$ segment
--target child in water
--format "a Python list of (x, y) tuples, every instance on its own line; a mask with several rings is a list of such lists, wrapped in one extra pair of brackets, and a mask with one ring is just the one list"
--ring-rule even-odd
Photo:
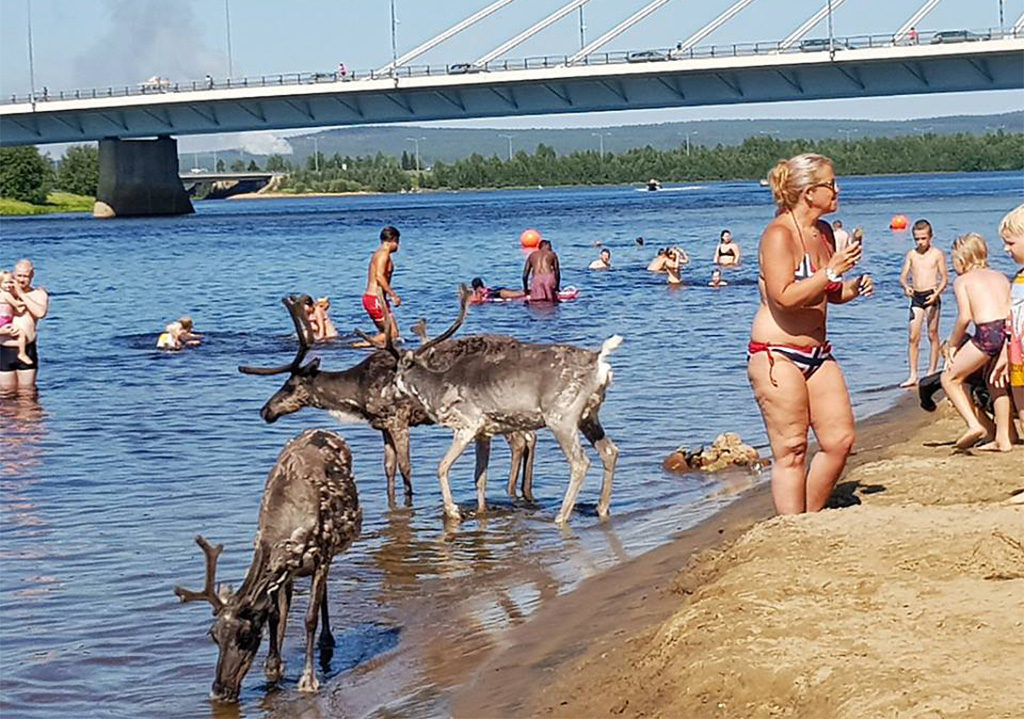
[(715, 268), (712, 272), (711, 279), (708, 286), (715, 288), (722, 287), (728, 285), (728, 282), (722, 279), (722, 273), (719, 268)]
[(26, 349), (29, 333), (24, 330), (21, 321), (15, 322), (16, 318), (26, 317), (27, 312), (24, 302), (13, 294), (16, 290), (13, 272), (6, 271), (0, 271), (0, 326), (13, 325), (17, 326), (20, 331), (15, 340), (17, 344), (17, 358), (22, 364), (29, 365), (34, 364), (32, 358), (27, 354)]
[(315, 300), (314, 304), (308, 313), (311, 327), (313, 329), (315, 341), (322, 342), (338, 338), (338, 333), (334, 324), (328, 315), (330, 307), (330, 301), (329, 297), (325, 296)]
[[(1010, 285), (1005, 276), (988, 267), (988, 250), (984, 239), (974, 232), (957, 238), (952, 247), (952, 260), (957, 277), (953, 284), (958, 307), (958, 314), (946, 346), (947, 365), (941, 378), (942, 387), (967, 425), (967, 429), (955, 444), (960, 450), (969, 449), (988, 434), (964, 386), (968, 377), (978, 370), (984, 370), (994, 404), (996, 419), (996, 442), (1009, 441), (1009, 399), (1005, 388), (993, 385), (989, 376), (990, 365), (1003, 353), (1006, 323), (1010, 308)], [(967, 328), (973, 322), (976, 334), (968, 337)]]
[(167, 325), (164, 332), (158, 337), (157, 348), (167, 350), (180, 350), (186, 347), (200, 345), (202, 335), (193, 332), (193, 321), (189, 316), (185, 316)]

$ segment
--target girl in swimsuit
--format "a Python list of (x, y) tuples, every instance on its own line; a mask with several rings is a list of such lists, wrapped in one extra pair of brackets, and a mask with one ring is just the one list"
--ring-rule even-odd
[(13, 273), (6, 271), (0, 271), (0, 326), (12, 325), (17, 326), (20, 331), (16, 337), (17, 359), (24, 365), (33, 365), (34, 361), (27, 352), (27, 345), (29, 333), (24, 331), (21, 319), (16, 323), (16, 318), (24, 317), (27, 312), (24, 301), (12, 295), (15, 291), (15, 281)]
[[(772, 495), (776, 511), (782, 515), (823, 509), (845, 465), (854, 441), (853, 413), (843, 373), (832, 356), (826, 333), (827, 307), (873, 293), (873, 283), (867, 275), (844, 280), (842, 275), (853, 268), (861, 258), (861, 246), (853, 244), (836, 252), (830, 226), (821, 217), (837, 209), (838, 188), (831, 160), (817, 154), (803, 154), (777, 164), (768, 177), (778, 211), (760, 239), (759, 254), (761, 304), (754, 319), (748, 351), (748, 376), (764, 419), (773, 454)], [(813, 429), (820, 449), (807, 468), (808, 427)]]
[[(970, 448), (990, 433), (977, 412), (965, 389), (965, 381), (976, 371), (987, 367), (1002, 354), (1006, 333), (1006, 321), (1010, 311), (1010, 283), (1003, 274), (988, 268), (988, 250), (984, 239), (975, 232), (959, 237), (953, 244), (952, 255), (953, 266), (958, 276), (953, 284), (959, 312), (947, 343), (947, 365), (941, 378), (942, 387), (967, 425), (966, 432), (955, 442), (958, 449)], [(986, 372), (997, 420), (995, 436), (996, 444), (1009, 449), (1009, 399), (1005, 386), (996, 386)], [(974, 322), (975, 334), (968, 337), (967, 326)]]
[(739, 246), (732, 239), (730, 230), (723, 230), (720, 235), (720, 243), (716, 248), (713, 263), (724, 267), (738, 264), (740, 259), (740, 253)]

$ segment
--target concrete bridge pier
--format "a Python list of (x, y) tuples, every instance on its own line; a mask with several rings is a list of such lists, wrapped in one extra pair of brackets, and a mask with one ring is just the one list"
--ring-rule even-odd
[(179, 177), (176, 139), (160, 135), (156, 140), (123, 140), (116, 138), (103, 138), (99, 144), (99, 183), (92, 216), (99, 218), (134, 216), (190, 214), (194, 209)]

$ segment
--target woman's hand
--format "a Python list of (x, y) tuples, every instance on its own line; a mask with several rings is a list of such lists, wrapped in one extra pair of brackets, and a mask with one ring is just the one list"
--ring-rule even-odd
[(997, 388), (1003, 388), (1007, 385), (1009, 377), (1008, 366), (1008, 352), (1005, 343), (993, 366), (988, 381), (993, 386)]
[(0, 336), (4, 336), (12, 338), (18, 337), (20, 333), (20, 329), (16, 326), (12, 324), (8, 324), (0, 327)]
[(827, 263), (827, 267), (832, 270), (835, 274), (842, 275), (854, 267), (860, 260), (862, 256), (862, 249), (860, 244), (853, 243), (834, 253)]
[(861, 297), (869, 297), (873, 294), (874, 288), (874, 284), (872, 278), (867, 274), (862, 274), (858, 280), (856, 286), (857, 295)]

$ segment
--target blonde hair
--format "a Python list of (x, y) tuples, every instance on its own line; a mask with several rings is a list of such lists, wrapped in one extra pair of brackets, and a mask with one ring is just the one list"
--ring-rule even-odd
[(183, 316), (176, 322), (186, 331), (191, 331), (193, 327), (193, 322), (190, 316)]
[(976, 233), (967, 233), (954, 241), (952, 248), (952, 260), (955, 271), (962, 275), (974, 269), (988, 268), (988, 248), (982, 236)]
[(861, 227), (857, 227), (852, 234), (852, 239), (858, 242), (862, 242), (865, 235), (864, 231)]
[(831, 159), (819, 154), (805, 153), (786, 160), (779, 160), (768, 174), (768, 181), (776, 204), (782, 210), (792, 209), (797, 205), (802, 194), (806, 189), (819, 182), (825, 168), (832, 168), (833, 164)]
[(999, 234), (1002, 239), (1019, 238), (1024, 237), (1024, 203), (1009, 212), (1002, 218), (999, 227)]
[(13, 273), (7, 270), (0, 270), (0, 283), (2, 283), (8, 279), (13, 279)]

